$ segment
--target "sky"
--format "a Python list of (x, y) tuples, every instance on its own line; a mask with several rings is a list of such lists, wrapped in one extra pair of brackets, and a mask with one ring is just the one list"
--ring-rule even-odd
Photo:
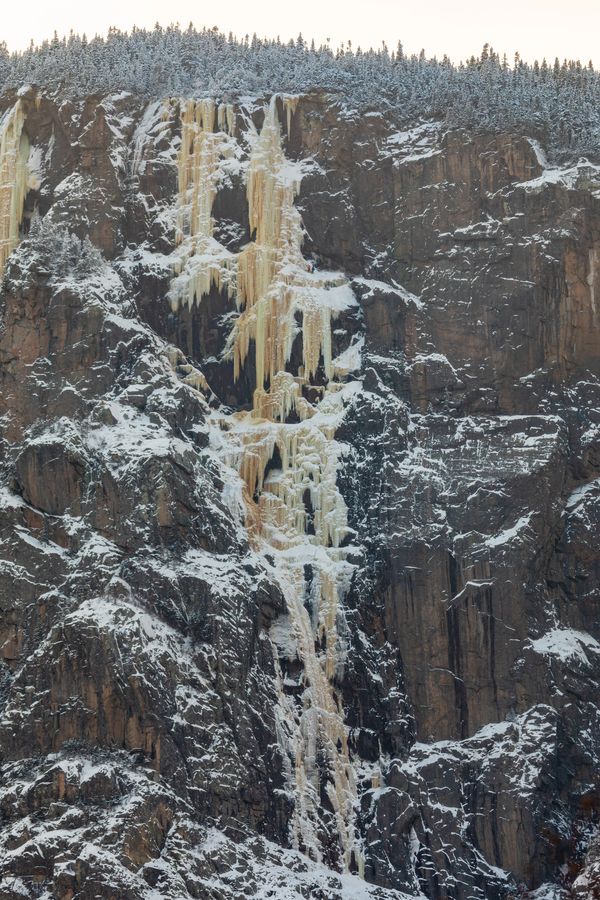
[(212, 27), (241, 36), (255, 32), (260, 36), (291, 38), (301, 32), (306, 40), (320, 43), (329, 38), (334, 47), (349, 39), (355, 47), (380, 46), (384, 40), (392, 50), (400, 38), (408, 53), (425, 49), (427, 56), (447, 54), (457, 62), (479, 52), (486, 41), (511, 60), (517, 49), (523, 59), (580, 58), (584, 63), (591, 59), (600, 69), (600, 0), (505, 0), (494, 4), (489, 0), (333, 0), (221, 0), (214, 4), (204, 4), (199, 0), (100, 0), (94, 4), (81, 0), (28, 0), (27, 4), (7, 4), (1, 18), (0, 37), (11, 50), (25, 49), (32, 38), (37, 43), (57, 31), (60, 37), (72, 30), (88, 35), (105, 34), (110, 25), (125, 29), (177, 22), (186, 27), (191, 20), (198, 27)]

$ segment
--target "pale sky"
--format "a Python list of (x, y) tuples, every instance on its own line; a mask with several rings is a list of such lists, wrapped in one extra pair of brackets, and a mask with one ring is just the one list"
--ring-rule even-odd
[(333, 46), (350, 39), (355, 47), (380, 46), (383, 39), (392, 50), (399, 38), (408, 53), (425, 48), (427, 56), (447, 54), (456, 61), (478, 53), (486, 40), (499, 52), (507, 52), (511, 61), (516, 49), (526, 59), (580, 58), (584, 63), (591, 59), (600, 69), (600, 0), (502, 0), (498, 3), (484, 0), (345, 0), (222, 0), (205, 5), (197, 0), (94, 0), (29, 0), (25, 3), (7, 3), (1, 17), (0, 38), (12, 49), (24, 49), (32, 38), (37, 42), (51, 37), (55, 29), (61, 37), (72, 29), (91, 37), (97, 33), (104, 34), (110, 25), (129, 30), (133, 24), (150, 28), (158, 20), (163, 26), (175, 21), (186, 27), (191, 20), (197, 27), (217, 25), (221, 30), (242, 36), (246, 33), (288, 39), (301, 32), (306, 40), (313, 38), (318, 43), (330, 38)]

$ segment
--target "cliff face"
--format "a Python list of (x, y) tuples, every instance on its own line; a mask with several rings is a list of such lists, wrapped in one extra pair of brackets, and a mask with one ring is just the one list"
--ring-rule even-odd
[(551, 169), (540, 146), (526, 135), (450, 132), (431, 122), (403, 132), (376, 111), (358, 117), (322, 94), (233, 105), (171, 101), (148, 104), (130, 94), (58, 102), (33, 89), (5, 98), (0, 185), (5, 256), (0, 339), (1, 509), (0, 525), (1, 897), (111, 898), (372, 897), (488, 898), (593, 896), (597, 851), (600, 643), (598, 618), (600, 494), (600, 170), (582, 160), (568, 169)]

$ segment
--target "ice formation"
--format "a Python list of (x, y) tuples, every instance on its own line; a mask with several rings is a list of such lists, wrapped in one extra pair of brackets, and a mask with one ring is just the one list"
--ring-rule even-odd
[[(343, 411), (345, 385), (333, 382), (331, 319), (355, 301), (343, 274), (314, 271), (302, 255), (303, 225), (295, 203), (301, 180), (301, 167), (285, 158), (275, 96), (268, 106), (260, 133), (250, 130), (251, 153), (248, 165), (247, 196), (252, 239), (234, 261), (228, 256), (225, 265), (235, 278), (223, 278), (223, 258), (214, 246), (212, 214), (219, 157), (223, 155), (227, 135), (214, 131), (215, 107), (211, 100), (182, 107), (182, 144), (179, 159), (179, 228), (184, 240), (191, 241), (196, 274), (183, 293), (183, 302), (199, 301), (214, 283), (234, 296), (239, 312), (226, 348), (234, 364), (235, 378), (239, 377), (254, 343), (256, 386), (251, 410), (219, 416), (219, 449), (225, 462), (240, 474), (245, 521), (253, 546), (270, 561), (286, 598), (295, 653), (302, 665), (300, 702), (285, 690), (284, 653), (273, 639), (280, 686), (279, 735), (287, 757), (295, 795), (293, 844), (320, 861), (323, 853), (319, 838), (321, 779), (330, 800), (340, 847), (340, 867), (362, 871), (362, 858), (356, 833), (357, 784), (349, 752), (343, 710), (334, 684), (344, 662), (342, 593), (353, 571), (342, 544), (348, 533), (347, 510), (336, 480), (341, 445), (333, 437)], [(301, 335), (302, 361), (295, 375), (289, 368), (296, 336)], [(297, 98), (282, 98), (289, 132)], [(223, 128), (234, 116), (219, 112), (218, 127)], [(326, 773), (317, 762), (318, 756), (326, 759)]]
[[(238, 261), (236, 299), (242, 311), (232, 336), (234, 368), (234, 378), (238, 377), (247, 357), (251, 343), (255, 343), (256, 386), (259, 394), (274, 375), (286, 369), (298, 329), (297, 320), (301, 319), (303, 358), (302, 376), (309, 380), (316, 374), (321, 358), (327, 379), (332, 379), (331, 321), (336, 312), (348, 305), (348, 287), (340, 274), (312, 271), (302, 255), (303, 229), (300, 215), (294, 203), (301, 181), (301, 168), (286, 159), (282, 146), (276, 99), (272, 98), (266, 113), (263, 128), (255, 141), (249, 164), (247, 192), (250, 228), (255, 238), (241, 253)], [(286, 104), (288, 118), (294, 107), (293, 97)]]
[(282, 100), (286, 116), (287, 133), (288, 137), (291, 135), (291, 124), (293, 116), (296, 111), (300, 99), (299, 95), (283, 95)]
[[(179, 249), (175, 265), (176, 277), (172, 283), (170, 293), (171, 306), (175, 310), (186, 304), (189, 308), (208, 294), (213, 286), (233, 292), (233, 268), (236, 258), (213, 237), (214, 225), (212, 210), (218, 187), (221, 160), (232, 155), (234, 144), (231, 135), (235, 127), (234, 111), (230, 104), (217, 106), (213, 99), (196, 101), (189, 100), (183, 104), (181, 111), (181, 144), (178, 156), (178, 198), (176, 232)], [(219, 130), (214, 130), (217, 121)]]
[(182, 382), (202, 393), (210, 394), (210, 389), (207, 380), (203, 372), (188, 362), (185, 356), (177, 347), (169, 346), (167, 349), (167, 360), (172, 370), (177, 373)]
[(19, 232), (28, 185), (27, 164), (29, 153), (29, 141), (23, 128), (25, 119), (22, 101), (19, 99), (0, 121), (0, 277), (3, 273), (8, 257), (19, 243)]

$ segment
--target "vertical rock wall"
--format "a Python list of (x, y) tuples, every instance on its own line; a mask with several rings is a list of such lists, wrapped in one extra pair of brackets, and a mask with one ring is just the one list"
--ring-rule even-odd
[[(1, 186), (7, 236), (1, 334), (1, 703), (0, 884), (6, 896), (233, 897), (269, 889), (277, 896), (420, 896), (473, 900), (561, 890), (589, 857), (576, 889), (592, 877), (598, 762), (598, 478), (599, 474), (597, 306), (600, 175), (591, 162), (553, 170), (528, 135), (447, 133), (435, 122), (403, 130), (376, 111), (360, 116), (319, 94), (232, 104), (208, 100), (143, 103), (131, 94), (56, 103), (32, 90), (4, 102)], [(33, 176), (24, 192), (26, 155)]]

